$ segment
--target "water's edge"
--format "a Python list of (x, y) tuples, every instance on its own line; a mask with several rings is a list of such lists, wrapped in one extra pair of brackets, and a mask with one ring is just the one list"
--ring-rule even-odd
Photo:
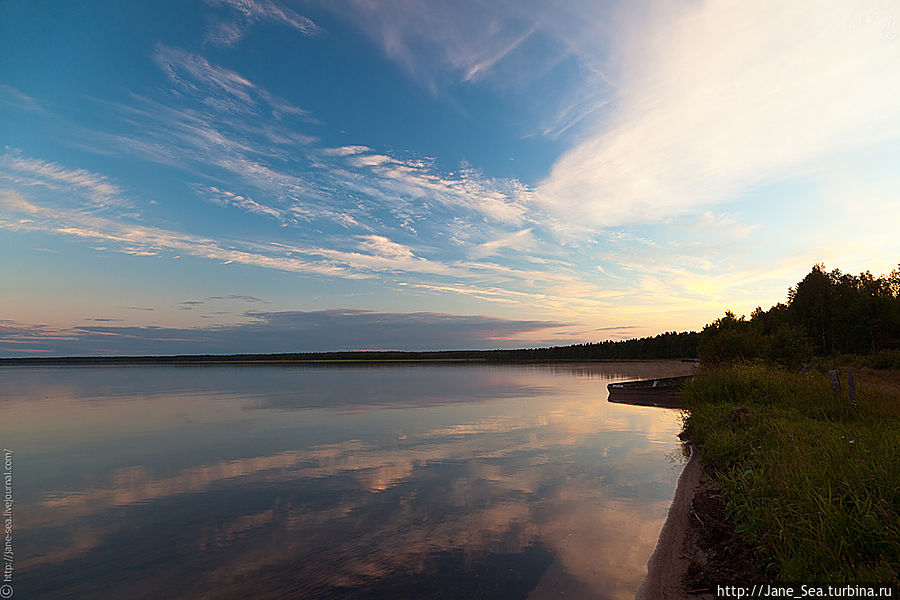
[(688, 563), (683, 554), (683, 548), (691, 504), (699, 484), (702, 469), (698, 452), (691, 446), (691, 457), (679, 477), (674, 497), (654, 551), (648, 562), (648, 572), (636, 595), (635, 600), (672, 600), (685, 598), (682, 581), (688, 567)]

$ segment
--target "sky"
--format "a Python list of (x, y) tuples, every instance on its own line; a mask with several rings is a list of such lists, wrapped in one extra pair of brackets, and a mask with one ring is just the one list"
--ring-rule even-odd
[(0, 12), (0, 357), (28, 356), (510, 348), (569, 344), (698, 329), (730, 309), (741, 315), (775, 303), (818, 262), (848, 272), (889, 273), (900, 261), (900, 4), (890, 1), (594, 1), (234, 0), (54, 3), (5, 0)]

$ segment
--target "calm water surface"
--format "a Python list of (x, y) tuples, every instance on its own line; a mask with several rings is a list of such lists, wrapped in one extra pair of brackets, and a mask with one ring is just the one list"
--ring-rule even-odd
[(682, 363), (628, 363), (552, 366), (178, 366), (0, 368), (0, 445), (13, 451), (15, 598), (631, 598), (640, 584), (682, 468), (678, 411), (607, 403), (609, 381), (687, 373)]

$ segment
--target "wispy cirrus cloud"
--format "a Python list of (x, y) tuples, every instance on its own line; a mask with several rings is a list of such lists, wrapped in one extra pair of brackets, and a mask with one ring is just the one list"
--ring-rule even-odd
[(42, 113), (46, 111), (37, 100), (32, 97), (9, 85), (0, 82), (0, 103), (17, 108), (24, 109), (28, 111)]
[(250, 213), (267, 216), (281, 222), (290, 217), (288, 212), (258, 203), (251, 198), (247, 197), (220, 189), (214, 186), (204, 187), (201, 193), (206, 193), (208, 201), (221, 206), (234, 206)]
[(377, 201), (401, 222), (413, 223), (435, 218), (449, 220), (460, 215), (473, 215), (489, 222), (506, 226), (536, 219), (530, 206), (530, 189), (519, 181), (511, 178), (495, 178), (486, 176), (474, 168), (463, 166), (458, 170), (450, 173), (440, 172), (429, 159), (405, 159), (384, 154), (366, 153), (361, 150), (345, 157), (339, 157), (321, 165), (331, 167), (329, 178), (341, 188), (357, 192)]
[[(393, 215), (397, 225), (413, 232), (416, 222), (453, 217), (464, 213), (486, 217), (490, 222), (506, 224), (530, 220), (530, 189), (516, 179), (488, 177), (466, 164), (454, 172), (441, 172), (429, 158), (395, 156), (363, 146), (319, 147), (315, 136), (304, 133), (302, 128), (315, 120), (300, 108), (290, 114), (299, 118), (286, 123), (284, 103), (236, 72), (212, 63), (201, 56), (160, 44), (153, 57), (175, 88), (163, 101), (134, 96), (128, 104), (107, 104), (133, 132), (96, 133), (99, 147), (115, 146), (134, 156), (187, 170), (205, 180), (194, 188), (209, 200), (274, 218), (287, 225), (325, 220), (347, 227), (377, 220), (375, 212)], [(370, 202), (347, 202), (347, 194), (365, 196)], [(246, 190), (234, 190), (235, 178)], [(298, 169), (297, 164), (312, 167)]]
[(317, 274), (351, 279), (369, 276), (326, 261), (318, 260), (307, 260), (294, 256), (287, 256), (276, 249), (267, 253), (244, 244), (242, 249), (240, 242), (227, 246), (211, 238), (130, 222), (123, 217), (110, 218), (75, 208), (42, 205), (26, 200), (19, 194), (14, 192), (0, 193), (0, 203), (6, 210), (0, 220), (0, 228), (23, 231), (46, 231), (73, 237), (110, 243), (113, 250), (124, 253), (145, 256), (153, 256), (162, 252), (178, 252), (227, 263), (237, 263), (291, 272)]
[[(269, 217), (289, 226), (322, 220), (357, 229), (366, 229), (373, 220), (414, 233), (421, 232), (421, 225), (467, 214), (486, 218), (485, 236), (496, 237), (491, 224), (519, 224), (532, 220), (529, 188), (515, 179), (488, 177), (466, 164), (454, 172), (441, 172), (429, 158), (393, 156), (362, 145), (319, 147), (314, 136), (303, 133), (304, 126), (315, 120), (302, 110), (298, 120), (284, 121), (282, 102), (235, 71), (213, 64), (199, 55), (160, 45), (153, 56), (176, 89), (161, 101), (135, 96), (130, 104), (108, 105), (134, 133), (97, 133), (98, 145), (108, 148), (111, 144), (130, 154), (191, 172), (200, 179), (194, 189), (206, 199)], [(366, 198), (366, 202), (348, 202), (348, 196)], [(391, 215), (391, 221), (385, 222), (383, 215)]]
[(244, 105), (248, 105), (252, 102), (250, 92), (255, 87), (249, 81), (235, 72), (210, 63), (202, 56), (166, 46), (162, 44), (158, 44), (153, 56), (155, 62), (167, 75), (172, 83), (185, 90), (197, 93), (203, 86), (223, 92), (239, 101)]
[(625, 3), (615, 1), (602, 3), (580, 0), (552, 6), (541, 2), (464, 0), (450, 3), (424, 3), (407, 0), (390, 0), (373, 4), (364, 0), (322, 1), (323, 6), (359, 28), (392, 60), (398, 64), (415, 80), (436, 95), (452, 95), (451, 89), (457, 85), (485, 85), (509, 94), (507, 99), (534, 118), (523, 130), (526, 135), (560, 136), (581, 123), (598, 121), (610, 103), (609, 96), (616, 86), (607, 72), (621, 21), (626, 17)]
[(205, 0), (208, 5), (219, 7), (225, 7), (230, 14), (228, 18), (213, 18), (206, 33), (206, 40), (217, 45), (233, 46), (245, 36), (249, 28), (256, 23), (263, 22), (277, 23), (291, 28), (304, 35), (315, 35), (322, 31), (320, 27), (310, 19), (284, 6), (275, 0)]
[[(539, 35), (539, 24), (553, 11), (534, 3), (491, 3), (478, 1), (434, 4), (427, 4), (406, 0), (391, 0), (375, 4), (359, 0), (351, 0), (344, 2), (329, 2), (324, 5), (355, 24), (377, 44), (389, 58), (400, 64), (415, 78), (433, 90), (454, 80), (476, 81), (524, 48), (533, 36)], [(554, 51), (537, 58), (528, 76), (547, 68), (542, 62), (553, 66), (564, 56), (564, 49), (558, 48)], [(473, 19), (472, 14), (478, 14), (480, 18)]]
[(527, 228), (507, 234), (505, 234), (497, 238), (480, 244), (476, 246), (469, 251), (469, 256), (474, 259), (478, 259), (497, 254), (509, 249), (513, 249), (517, 251), (526, 252), (535, 248), (537, 244), (532, 228)]
[(0, 154), (0, 182), (4, 179), (9, 183), (22, 186), (43, 186), (62, 192), (66, 192), (74, 188), (98, 207), (105, 207), (111, 204), (124, 204), (124, 193), (119, 187), (111, 183), (107, 177), (82, 169), (71, 169), (54, 162), (25, 157), (15, 153)]
[(366, 146), (360, 145), (350, 145), (331, 148), (325, 148), (321, 150), (322, 154), (329, 156), (349, 156), (361, 154), (372, 151), (372, 149)]
[[(114, 215), (102, 214), (79, 203), (77, 196), (55, 197), (51, 200), (27, 198), (20, 192), (0, 190), (0, 206), (4, 208), (0, 222), (0, 228), (18, 231), (41, 231), (105, 244), (97, 250), (120, 252), (137, 256), (190, 255), (224, 263), (235, 263), (289, 272), (346, 279), (400, 278), (413, 280), (427, 278), (436, 286), (461, 281), (471, 288), (495, 288), (489, 294), (500, 295), (507, 288), (511, 297), (526, 303), (544, 296), (540, 288), (549, 282), (569, 284), (575, 273), (567, 268), (554, 272), (530, 271), (484, 261), (448, 260), (423, 256), (420, 250), (381, 234), (367, 233), (345, 236), (315, 237), (315, 243), (288, 243), (230, 238), (226, 240), (142, 224), (131, 214)], [(321, 242), (332, 242), (325, 247)]]
[(285, 100), (274, 96), (268, 91), (257, 87), (247, 79), (234, 71), (212, 63), (201, 55), (188, 52), (158, 43), (153, 54), (153, 60), (179, 90), (193, 94), (211, 107), (220, 111), (240, 113), (257, 113), (261, 107), (265, 107), (276, 117), (288, 114), (307, 117), (309, 113)]

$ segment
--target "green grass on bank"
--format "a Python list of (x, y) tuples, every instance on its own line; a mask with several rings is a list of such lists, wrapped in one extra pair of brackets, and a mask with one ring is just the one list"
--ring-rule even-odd
[(815, 357), (812, 360), (812, 364), (822, 370), (834, 369), (842, 366), (865, 367), (875, 369), (887, 369), (900, 370), (900, 350), (883, 350), (866, 355), (857, 355), (847, 354), (835, 356)]
[(783, 581), (852, 582), (898, 582), (900, 569), (900, 390), (897, 375), (857, 370), (857, 409), (847, 399), (846, 370), (841, 370), (843, 396), (834, 397), (827, 374), (815, 371), (803, 375), (769, 366), (741, 365), (704, 370), (682, 391), (688, 413), (684, 424), (706, 463), (713, 467), (725, 491), (728, 515), (741, 535), (757, 549), (757, 555), (769, 575)]

